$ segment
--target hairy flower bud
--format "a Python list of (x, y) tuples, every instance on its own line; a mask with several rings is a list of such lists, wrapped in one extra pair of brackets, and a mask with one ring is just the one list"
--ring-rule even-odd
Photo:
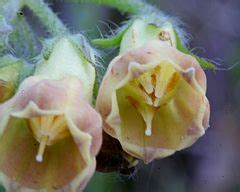
[(4, 102), (5, 101), (11, 97), (14, 93), (19, 80), (22, 64), (22, 62), (21, 61), (16, 59), (9, 55), (5, 56), (0, 58), (0, 103)]
[(102, 140), (101, 128), (102, 124), (100, 115), (91, 107), (92, 91), (95, 78), (95, 72), (94, 68), (86, 58), (84, 54), (69, 37), (64, 37), (54, 41), (49, 54), (38, 66), (34, 75), (25, 79), (21, 84), (15, 96), (0, 106), (0, 183), (4, 185), (8, 191), (14, 191), (40, 190), (49, 191), (59, 190), (70, 191), (77, 191), (82, 190), (93, 174), (96, 166), (96, 161), (95, 157), (99, 150)]
[(146, 42), (154, 40), (160, 40), (164, 43), (171, 45), (171, 46), (176, 47), (176, 40), (173, 27), (170, 22), (166, 22), (160, 27), (154, 24), (150, 24), (143, 19), (136, 19), (124, 33), (124, 34), (121, 40), (120, 47), (120, 54), (124, 53), (125, 52), (134, 48), (138, 48), (144, 45)]
[(113, 59), (109, 66), (100, 88), (97, 100), (97, 108), (101, 115), (104, 121), (104, 130), (113, 137), (119, 140), (124, 150), (128, 153), (137, 158), (142, 159), (147, 163), (151, 161), (155, 158), (162, 158), (172, 154), (176, 151), (186, 148), (193, 144), (199, 137), (203, 135), (208, 126), (209, 120), (209, 104), (205, 95), (206, 91), (206, 77), (202, 69), (196, 59), (179, 51), (175, 48), (158, 39), (144, 44), (138, 48), (132, 49)]

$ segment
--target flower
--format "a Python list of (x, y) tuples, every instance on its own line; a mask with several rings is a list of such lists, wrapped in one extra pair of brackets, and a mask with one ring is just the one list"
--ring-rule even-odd
[(146, 43), (140, 47), (134, 48), (127, 51), (113, 59), (109, 66), (100, 88), (97, 100), (97, 109), (100, 113), (104, 122), (104, 129), (106, 133), (119, 140), (124, 150), (131, 155), (135, 157), (143, 160), (147, 163), (156, 158), (162, 158), (170, 155), (177, 151), (190, 146), (202, 135), (208, 127), (209, 119), (209, 104), (205, 95), (206, 91), (206, 77), (201, 67), (194, 57), (184, 54), (168, 44), (159, 40), (154, 40)]
[(101, 132), (102, 121), (100, 115), (94, 110), (90, 104), (92, 96), (92, 88), (95, 78), (95, 69), (79, 53), (84, 54), (75, 45), (71, 39), (66, 36), (55, 41), (50, 54), (51, 55), (39, 64), (34, 75), (25, 79), (21, 84), (16, 94), (9, 100), (0, 106), (0, 183), (10, 191), (53, 191), (57, 190), (76, 191), (83, 189), (95, 171), (96, 163), (95, 157), (99, 150), (102, 142), (102, 130)]

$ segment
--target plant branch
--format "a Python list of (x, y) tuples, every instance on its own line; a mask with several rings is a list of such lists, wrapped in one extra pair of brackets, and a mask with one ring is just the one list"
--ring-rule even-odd
[(34, 34), (31, 28), (24, 17), (25, 16), (19, 15), (17, 15), (11, 24), (14, 26), (12, 33), (9, 34), (9, 44), (14, 50), (15, 56), (26, 59), (26, 60), (30, 60), (37, 55), (37, 42)]
[(156, 10), (154, 7), (140, 0), (74, 0), (72, 1), (79, 2), (88, 2), (100, 4), (110, 6), (119, 10), (120, 11), (126, 12), (132, 14), (147, 13), (145, 12), (149, 13)]
[(48, 6), (43, 0), (24, 0), (24, 5), (26, 5), (29, 9), (33, 11), (34, 14), (38, 17), (41, 22), (49, 31), (52, 35), (58, 35), (65, 34), (68, 30), (67, 28), (62, 22), (56, 15)]
[(0, 14), (5, 18), (7, 22), (11, 22), (16, 16), (19, 10), (22, 8), (23, 4), (22, 0), (0, 0)]

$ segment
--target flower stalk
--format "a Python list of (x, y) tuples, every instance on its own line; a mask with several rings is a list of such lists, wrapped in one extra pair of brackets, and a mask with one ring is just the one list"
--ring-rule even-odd
[(33, 11), (39, 19), (44, 26), (45, 24), (45, 26), (53, 36), (55, 35), (59, 35), (64, 34), (69, 30), (67, 28), (62, 22), (56, 15), (48, 6), (43, 0), (24, 0), (23, 4)]
[(143, 12), (150, 12), (158, 10), (156, 9), (150, 5), (140, 0), (76, 0), (74, 1), (81, 2), (88, 2), (100, 4), (110, 6), (119, 10), (120, 11), (126, 12), (132, 14), (137, 14)]

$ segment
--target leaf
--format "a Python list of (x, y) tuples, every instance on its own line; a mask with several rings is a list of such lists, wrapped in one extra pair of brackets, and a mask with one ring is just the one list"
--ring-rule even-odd
[(209, 62), (204, 59), (197, 56), (193, 53), (185, 48), (182, 44), (178, 35), (176, 31), (175, 30), (176, 44), (176, 48), (180, 51), (184, 53), (192, 56), (199, 62), (200, 66), (204, 69), (210, 69), (212, 70), (216, 68), (217, 67), (213, 64)]
[(4, 187), (0, 185), (0, 192), (6, 192), (5, 188)]

